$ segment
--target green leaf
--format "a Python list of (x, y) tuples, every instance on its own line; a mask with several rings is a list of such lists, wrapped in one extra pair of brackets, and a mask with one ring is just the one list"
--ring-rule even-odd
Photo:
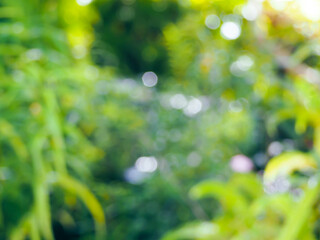
[(57, 180), (57, 184), (63, 188), (79, 197), (82, 200), (89, 210), (94, 218), (97, 236), (98, 239), (102, 239), (105, 235), (106, 228), (105, 227), (105, 219), (103, 210), (100, 204), (96, 198), (86, 186), (78, 181), (66, 175), (58, 175)]
[(209, 196), (213, 196), (213, 197), (217, 198), (224, 208), (225, 210), (235, 212), (241, 211), (246, 208), (247, 204), (245, 199), (237, 189), (232, 186), (227, 185), (227, 184), (216, 181), (205, 181), (193, 187), (190, 192), (190, 196), (197, 199)]
[(306, 190), (304, 198), (293, 208), (292, 207), (291, 213), (290, 213), (278, 238), (278, 240), (294, 240), (298, 239), (299, 234), (303, 227), (306, 222), (308, 222), (312, 214), (313, 210), (313, 206), (317, 200), (319, 193), (320, 188), (318, 187), (320, 186), (317, 182), (316, 185), (317, 186), (313, 186)]
[(264, 175), (264, 180), (266, 181), (270, 181), (274, 180), (277, 176), (285, 176), (289, 175), (295, 171), (298, 170), (302, 171), (316, 168), (316, 162), (314, 158), (309, 154), (298, 152), (287, 152), (275, 157), (269, 161), (265, 170)]
[(162, 239), (163, 240), (179, 240), (185, 239), (183, 240), (190, 239), (212, 239), (215, 237), (219, 230), (217, 226), (214, 223), (210, 222), (198, 222), (196, 223), (190, 223), (176, 230), (170, 232), (165, 235)]

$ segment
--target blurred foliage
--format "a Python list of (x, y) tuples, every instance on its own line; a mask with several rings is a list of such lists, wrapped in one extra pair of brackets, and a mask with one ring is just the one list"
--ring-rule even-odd
[(169, 23), (176, 21), (180, 14), (180, 7), (173, 1), (168, 0), (162, 1), (151, 1), (139, 0), (135, 1), (129, 0), (120, 1), (114, 0), (109, 1), (97, 1), (96, 4), (101, 17), (99, 21), (94, 28), (96, 34), (96, 38), (91, 51), (93, 61), (101, 66), (113, 66), (119, 69), (119, 74), (135, 74), (147, 71), (151, 69), (155, 72), (165, 74), (168, 67), (166, 51), (162, 36), (162, 29)]
[[(183, 239), (318, 239), (320, 233), (318, 172), (320, 149), (320, 123), (319, 20), (320, 3), (316, 0), (304, 4), (299, 1), (271, 1), (155, 0), (68, 0), (64, 1), (42, 0), (3, 0), (0, 4), (0, 100), (0, 239)], [(148, 86), (144, 72), (156, 73), (157, 81)], [(146, 165), (138, 167), (141, 161)]]

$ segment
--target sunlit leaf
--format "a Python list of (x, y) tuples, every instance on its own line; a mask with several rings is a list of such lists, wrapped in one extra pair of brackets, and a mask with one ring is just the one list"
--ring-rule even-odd
[(274, 179), (278, 176), (285, 176), (289, 175), (295, 171), (299, 170), (300, 171), (311, 170), (315, 168), (317, 166), (315, 161), (313, 157), (309, 154), (300, 152), (287, 152), (275, 157), (269, 161), (265, 170), (264, 175), (264, 179), (265, 181), (269, 181)]
[(190, 196), (197, 199), (207, 197), (214, 197), (218, 199), (221, 204), (222, 204), (226, 211), (236, 211), (234, 212), (240, 211), (246, 208), (247, 204), (245, 199), (235, 187), (231, 186), (229, 186), (225, 183), (220, 182), (216, 181), (207, 181), (200, 183), (192, 188), (190, 191)]
[[(300, 201), (299, 203), (294, 206), (291, 210), (289, 215), (279, 235), (278, 240), (288, 240), (297, 239), (299, 235), (299, 234), (303, 227), (308, 221), (309, 220), (313, 210), (313, 206), (317, 200), (318, 199), (319, 191), (319, 186), (318, 182), (314, 182), (316, 183), (309, 184), (311, 185), (306, 191), (304, 196)], [(316, 186), (311, 186), (314, 185)]]
[(103, 210), (99, 202), (87, 187), (78, 181), (68, 176), (64, 175), (58, 175), (57, 178), (57, 184), (68, 191), (74, 194), (82, 200), (87, 207), (91, 213), (95, 221), (95, 225), (98, 236), (99, 237), (101, 237), (105, 235), (105, 219)]
[(164, 240), (181, 240), (183, 239), (188, 240), (186, 239), (194, 240), (192, 239), (207, 240), (212, 239), (215, 237), (219, 230), (218, 226), (211, 222), (198, 222), (194, 223), (190, 223), (178, 229), (168, 233), (161, 239)]

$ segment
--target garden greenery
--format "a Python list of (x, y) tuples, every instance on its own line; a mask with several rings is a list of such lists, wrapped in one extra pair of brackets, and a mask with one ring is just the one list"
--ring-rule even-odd
[(167, 240), (190, 239), (277, 239), (281, 240), (316, 239), (319, 235), (319, 184), (320, 126), (319, 17), (320, 4), (318, 0), (302, 1), (275, 1), (155, 0), (42, 0), (2, 0), (0, 7), (0, 75), (0, 239), (160, 239)]

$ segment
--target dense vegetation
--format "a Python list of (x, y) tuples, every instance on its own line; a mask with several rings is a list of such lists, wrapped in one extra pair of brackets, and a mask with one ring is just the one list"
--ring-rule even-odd
[(320, 3), (316, 0), (301, 1), (183, 0), (41, 0), (2, 0), (0, 4), (0, 184), (0, 239), (157, 239), (169, 240), (188, 239), (252, 239), (307, 240), (320, 239), (318, 166), (320, 157), (320, 77), (319, 66), (320, 46), (319, 39)]

